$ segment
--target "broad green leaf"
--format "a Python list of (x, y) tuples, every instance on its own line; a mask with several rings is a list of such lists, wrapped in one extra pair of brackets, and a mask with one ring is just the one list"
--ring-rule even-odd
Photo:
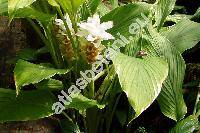
[(37, 0), (9, 0), (8, 5), (8, 10), (10, 18), (10, 22), (13, 18), (28, 18), (35, 19), (41, 23), (42, 24), (46, 26), (47, 25), (52, 21), (53, 18), (54, 20), (55, 15), (45, 13), (41, 11), (40, 11), (33, 7), (33, 3)]
[(8, 0), (8, 10), (10, 18), (12, 19), (17, 11), (20, 9), (30, 6), (32, 3), (36, 1), (37, 0)]
[(113, 9), (117, 7), (118, 7), (118, 0), (109, 0), (111, 4)]
[(200, 24), (186, 19), (182, 19), (184, 20), (178, 21), (180, 22), (176, 24), (168, 30), (163, 33), (166, 37), (180, 52), (181, 53), (185, 52), (184, 51), (193, 47), (200, 41)]
[(70, 12), (76, 12), (81, 5), (86, 1), (84, 0), (54, 0), (56, 1), (52, 0), (49, 0), (49, 3), (54, 6), (57, 6), (56, 2), (62, 7), (64, 11), (69, 13)]
[(62, 7), (65, 12), (69, 12), (68, 13), (73, 11), (73, 8), (71, 4), (71, 0), (56, 0), (57, 3)]
[(199, 122), (197, 117), (196, 116), (192, 116), (192, 115), (188, 117), (177, 123), (175, 127), (171, 129), (169, 133), (193, 133), (199, 126)]
[(94, 14), (96, 10), (97, 9), (99, 4), (101, 3), (101, 0), (89, 0), (88, 4), (90, 8), (91, 13)]
[(163, 84), (162, 89), (162, 90), (158, 98), (158, 100), (162, 113), (173, 120), (178, 120), (182, 119), (185, 115), (187, 111), (187, 110), (183, 97), (182, 91), (182, 87), (185, 71), (185, 63), (180, 53), (171, 43), (166, 37), (162, 36), (151, 27), (149, 27), (148, 31), (149, 41), (155, 50), (158, 55), (159, 56), (163, 57), (167, 60), (169, 67), (169, 73), (167, 78)]
[(74, 11), (75, 11), (87, 0), (71, 0), (72, 6)]
[(96, 12), (97, 8), (101, 2), (101, 0), (89, 0), (89, 1), (84, 3), (81, 8), (80, 12), (81, 16), (81, 21), (86, 20), (87, 20), (88, 17), (92, 15)]
[(126, 45), (123, 53), (129, 56), (137, 57), (135, 56), (137, 56), (139, 51), (141, 51), (141, 47), (142, 41), (141, 43), (142, 40), (138, 37), (140, 36), (136, 36), (135, 38), (131, 40), (129, 44)]
[(118, 119), (119, 123), (120, 121), (121, 126), (124, 126), (126, 124), (127, 118), (127, 112), (123, 110), (116, 110), (116, 114), (115, 114)]
[(57, 0), (47, 0), (50, 5), (57, 7), (59, 7), (59, 4), (55, 1)]
[(159, 30), (163, 25), (167, 16), (171, 13), (174, 7), (176, 0), (157, 0), (157, 4), (155, 14), (156, 24), (158, 27)]
[[(59, 111), (63, 111), (64, 108), (65, 109), (72, 108), (80, 111), (84, 111), (89, 108), (94, 107), (98, 107), (96, 108), (102, 109), (106, 106), (104, 105), (99, 104), (96, 100), (89, 99), (81, 94), (79, 94), (79, 92), (72, 93), (69, 95), (64, 91), (61, 92), (62, 94), (58, 96), (58, 100), (60, 96), (61, 97), (65, 98), (64, 97), (66, 98), (65, 105), (64, 104), (62, 101), (58, 102), (56, 102), (52, 105), (52, 109), (55, 110), (56, 115), (57, 114), (62, 113)], [(68, 97), (65, 96), (67, 95)], [(60, 110), (61, 108), (62, 110)], [(67, 94), (64, 94), (65, 93)]]
[(38, 50), (29, 48), (22, 49), (16, 56), (16, 57), (11, 59), (7, 61), (7, 63), (12, 64), (14, 64), (20, 59), (28, 61), (32, 61), (37, 60), (37, 56), (42, 55), (40, 54), (48, 53), (48, 49), (45, 47), (43, 47), (39, 49)]
[(80, 94), (79, 95), (73, 96), (72, 101), (70, 104), (65, 106), (67, 108), (73, 108), (79, 110), (83, 110), (96, 106), (101, 109), (102, 109), (106, 106), (100, 104), (95, 100), (88, 99), (88, 98)]
[(111, 9), (108, 9), (110, 8), (103, 3), (100, 3), (97, 9), (97, 12), (100, 16), (104, 16), (105, 15), (111, 11)]
[(112, 60), (116, 71), (118, 75), (119, 79), (122, 89), (126, 94), (130, 103), (130, 104), (134, 109), (136, 113), (135, 118), (139, 116), (142, 112), (148, 108), (157, 97), (161, 90), (162, 84), (167, 76), (168, 72), (168, 66), (166, 62), (162, 58), (158, 57), (147, 57), (142, 59), (128, 56), (121, 53), (114, 52), (112, 51), (113, 55)]
[[(114, 27), (112, 29), (108, 30), (110, 33), (118, 38), (120, 37), (116, 35), (118, 32), (124, 36), (127, 37), (130, 37), (132, 34), (129, 33), (129, 26), (134, 23), (144, 24), (146, 22), (145, 18), (140, 14), (142, 14), (147, 17), (150, 11), (150, 5), (145, 3), (136, 3), (132, 4), (128, 4), (124, 6), (119, 7), (115, 9), (101, 18), (102, 21), (104, 22), (109, 21), (113, 21)], [(128, 39), (130, 38), (126, 38)]]
[(24, 48), (26, 49), (21, 50), (17, 56), (18, 59), (28, 60), (26, 61), (31, 60), (36, 60), (37, 58), (36, 50), (28, 48)]
[(45, 90), (46, 89), (52, 91), (58, 90), (62, 90), (64, 88), (62, 82), (58, 80), (52, 79), (51, 78), (49, 79), (44, 80), (39, 83), (36, 84), (36, 87), (39, 89)]
[(199, 7), (194, 15), (192, 16), (192, 20), (198, 20), (196, 21), (200, 22), (200, 7)]
[(61, 127), (62, 133), (81, 133), (79, 128), (78, 125), (73, 122), (72, 119), (68, 118), (64, 118), (66, 119), (60, 121), (60, 125)]
[(21, 88), (22, 87), (26, 85), (33, 84), (37, 83), (45, 79), (50, 79), (48, 78), (52, 77), (57, 74), (65, 74), (70, 70), (58, 69), (50, 68), (34, 64), (23, 60), (19, 60), (16, 65), (14, 70), (15, 82), (17, 94), (18, 94)]
[(8, 12), (8, 0), (1, 0), (0, 3), (0, 15), (3, 14), (4, 14)]
[(5, 89), (0, 88), (0, 122), (15, 121), (21, 121), (34, 120), (50, 116), (54, 113), (52, 110), (52, 105), (55, 101), (55, 97), (48, 91), (43, 90), (31, 91), (21, 91), (21, 92), (16, 98), (16, 94), (15, 90)]
[(182, 10), (180, 11), (185, 11), (186, 9), (186, 7), (185, 6), (181, 6), (175, 5), (173, 10), (173, 12), (178, 11)]
[(44, 25), (48, 25), (54, 18), (55, 16), (51, 14), (47, 14), (37, 10), (35, 8), (31, 7), (27, 7), (20, 9), (16, 11), (13, 17), (16, 18), (28, 18), (35, 19)]
[[(171, 15), (167, 16), (166, 21), (169, 21), (177, 23), (182, 20), (185, 19), (190, 19), (192, 15), (180, 14), (173, 14), (175, 15)], [(163, 26), (163, 28), (164, 28), (164, 27)]]

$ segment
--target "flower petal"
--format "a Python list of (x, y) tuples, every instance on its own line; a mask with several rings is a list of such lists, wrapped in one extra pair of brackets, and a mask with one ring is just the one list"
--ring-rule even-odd
[(94, 15), (93, 16), (88, 18), (87, 23), (95, 24), (96, 25), (100, 25), (100, 20), (99, 15), (96, 14)]
[(96, 40), (97, 38), (93, 36), (90, 34), (86, 37), (87, 40), (92, 42)]
[(112, 39), (116, 39), (109, 33), (105, 32), (101, 34), (102, 39), (107, 40)]
[(73, 30), (72, 25), (72, 23), (68, 14), (66, 13), (64, 17), (70, 30)]
[[(114, 37), (110, 34), (106, 32), (106, 30), (112, 28), (113, 26), (113, 22), (111, 21), (105, 22), (101, 24), (100, 25), (100, 20), (99, 15), (96, 14), (94, 15), (93, 16), (88, 18), (87, 22), (78, 23), (79, 28), (80, 26), (80, 30), (78, 34), (78, 35), (84, 37), (89, 41), (93, 42), (97, 40), (95, 39), (105, 40), (114, 39)], [(89, 33), (85, 35), (84, 35), (81, 30), (85, 30)]]
[(109, 29), (113, 27), (113, 22), (111, 21), (107, 21), (109, 22), (104, 22), (101, 24), (101, 28), (105, 30)]
[(55, 24), (59, 26), (64, 24), (62, 20), (60, 19), (55, 19)]

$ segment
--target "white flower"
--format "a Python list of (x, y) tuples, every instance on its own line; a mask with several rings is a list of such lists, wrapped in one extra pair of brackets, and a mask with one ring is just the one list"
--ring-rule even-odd
[(114, 37), (110, 34), (106, 32), (106, 30), (112, 28), (113, 26), (113, 22), (111, 21), (100, 23), (100, 20), (99, 15), (93, 15), (93, 17), (89, 17), (87, 21), (87, 22), (78, 23), (78, 25), (80, 28), (80, 29), (77, 34), (79, 36), (85, 37), (88, 41), (93, 42), (95, 42), (99, 44), (101, 40), (105, 40), (114, 39)]
[[(59, 26), (62, 33), (64, 34), (66, 34), (66, 29), (64, 25), (64, 22), (60, 19), (55, 19), (55, 24)], [(74, 33), (74, 29), (72, 27), (72, 23), (68, 14), (65, 14), (64, 18), (69, 28), (69, 30), (73, 33)], [(63, 32), (64, 32), (65, 33), (63, 33)]]

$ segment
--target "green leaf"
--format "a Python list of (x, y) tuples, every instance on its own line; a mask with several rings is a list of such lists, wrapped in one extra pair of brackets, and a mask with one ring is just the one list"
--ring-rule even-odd
[(71, 0), (72, 6), (74, 11), (78, 11), (76, 10), (87, 0)]
[(50, 5), (57, 7), (59, 7), (59, 4), (55, 1), (57, 0), (47, 0)]
[(52, 106), (55, 101), (55, 97), (48, 91), (41, 90), (39, 91), (21, 91), (20, 95), (16, 96), (15, 90), (5, 89), (0, 88), (0, 122), (15, 121), (21, 121), (34, 120), (50, 116), (54, 113), (52, 110)]
[(36, 60), (37, 58), (36, 50), (28, 48), (23, 49), (22, 52), (21, 50), (17, 56), (18, 60), (19, 59), (28, 60), (26, 61), (31, 60)]
[(56, 0), (57, 3), (62, 7), (65, 12), (72, 12), (73, 10), (71, 3), (71, 0)]
[[(171, 15), (167, 16), (166, 21), (169, 21), (177, 23), (183, 19), (190, 19), (192, 15), (180, 14), (173, 14), (175, 15)], [(162, 27), (165, 28), (167, 27)]]
[(51, 90), (49, 91), (62, 90), (64, 88), (62, 82), (58, 80), (52, 79), (51, 78), (49, 79), (44, 80), (41, 82), (36, 84), (36, 87), (39, 89), (45, 90), (46, 89)]
[(3, 14), (4, 14), (8, 12), (8, 0), (1, 0), (0, 3), (0, 15)]
[(113, 9), (117, 7), (118, 7), (118, 0), (109, 0), (111, 4)]
[(96, 12), (97, 8), (101, 2), (101, 0), (89, 0), (89, 1), (84, 3), (81, 8), (80, 12), (81, 16), (81, 21), (86, 20), (87, 20), (88, 17), (92, 15)]
[(55, 15), (45, 13), (36, 9), (33, 5), (33, 3), (37, 0), (9, 0), (8, 5), (8, 10), (10, 18), (10, 23), (13, 18), (30, 18), (35, 19), (41, 23), (46, 26), (54, 19)]
[(81, 133), (79, 128), (78, 125), (73, 122), (70, 118), (66, 118), (65, 120), (61, 120), (60, 123), (62, 131), (62, 133)]
[(12, 19), (17, 11), (20, 9), (30, 6), (32, 3), (36, 1), (37, 0), (8, 0), (8, 10), (10, 18)]
[(72, 100), (73, 101), (69, 103), (71, 104), (64, 106), (67, 108), (73, 108), (79, 110), (83, 110), (96, 106), (101, 109), (102, 109), (106, 106), (100, 104), (95, 100), (88, 99), (88, 98), (80, 94), (79, 95), (73, 96)]
[(70, 12), (76, 12), (81, 5), (86, 1), (84, 0), (48, 0), (49, 3), (54, 6), (57, 6), (56, 2), (62, 7), (64, 11), (69, 13)]
[(28, 61), (33, 61), (37, 60), (37, 57), (42, 54), (47, 53), (48, 53), (48, 51), (47, 47), (43, 47), (39, 49), (38, 50), (29, 48), (22, 49), (21, 52), (20, 50), (16, 57), (11, 59), (7, 61), (7, 63), (12, 64), (16, 64), (16, 62), (20, 59)]
[(46, 25), (46, 26), (54, 19), (55, 15), (43, 13), (44, 12), (39, 11), (32, 7), (27, 7), (20, 9), (16, 11), (13, 17), (16, 18), (28, 18), (35, 19), (44, 25)]
[(171, 129), (169, 133), (192, 133), (198, 128), (199, 124), (198, 118), (195, 116), (192, 115), (188, 117), (181, 121), (177, 123), (175, 127)]
[(141, 38), (138, 37), (141, 35), (134, 37), (134, 39), (130, 40), (130, 43), (126, 45), (124, 50), (123, 53), (129, 56), (137, 57), (135, 56), (137, 56), (139, 51), (141, 51), (141, 44), (144, 43), (140, 41), (142, 41)]
[(184, 20), (178, 21), (180, 22), (176, 24), (168, 30), (163, 33), (167, 38), (180, 52), (181, 53), (185, 52), (184, 51), (193, 47), (200, 41), (200, 24), (186, 19), (182, 19)]
[(197, 20), (199, 23), (200, 19), (200, 7), (199, 7), (196, 12), (192, 17), (192, 20)]
[(105, 5), (107, 4), (101, 3), (100, 3), (97, 9), (97, 13), (101, 16), (103, 16), (110, 12), (112, 10), (107, 6)]
[(70, 70), (58, 69), (50, 68), (34, 64), (23, 60), (19, 60), (16, 65), (14, 71), (15, 80), (17, 95), (22, 87), (26, 85), (33, 84), (37, 83), (45, 79), (50, 79), (48, 78), (52, 77), (57, 74), (65, 74)]
[(187, 111), (187, 110), (183, 97), (182, 91), (182, 87), (185, 71), (185, 63), (179, 51), (172, 45), (170, 41), (163, 36), (162, 36), (151, 27), (149, 27), (148, 31), (149, 41), (155, 50), (158, 56), (164, 57), (167, 61), (169, 66), (169, 73), (167, 78), (163, 84), (162, 90), (158, 98), (158, 100), (162, 113), (173, 120), (179, 120), (183, 118)]
[(111, 34), (118, 37), (119, 38), (117, 35), (118, 32), (124, 36), (127, 37), (131, 36), (132, 34), (129, 33), (129, 26), (134, 23), (138, 23), (137, 22), (136, 20), (140, 20), (141, 24), (142, 23), (146, 21), (142, 16), (141, 14), (145, 15), (147, 17), (150, 11), (150, 5), (145, 3), (136, 3), (132, 4), (128, 4), (124, 6), (119, 7), (115, 9), (101, 18), (102, 21), (104, 22), (109, 21), (113, 21), (114, 26), (113, 27), (112, 29), (108, 30)]
[(157, 0), (157, 5), (155, 14), (156, 24), (158, 27), (159, 30), (163, 25), (167, 16), (171, 13), (174, 7), (176, 0)]
[(115, 114), (118, 119), (119, 123), (120, 121), (121, 126), (124, 126), (126, 124), (127, 118), (127, 112), (123, 110), (116, 110), (116, 114)]
[(168, 67), (166, 62), (162, 58), (156, 57), (147, 57), (142, 59), (140, 58), (136, 58), (125, 55), (120, 53), (112, 52), (114, 55), (114, 57), (111, 57), (117, 73), (119, 78), (119, 79), (122, 89), (126, 94), (131, 105), (134, 109), (136, 113), (135, 118), (139, 116), (142, 112), (148, 108), (157, 97), (161, 90), (162, 84), (166, 77), (167, 77), (168, 71)]
[(88, 4), (90, 8), (91, 13), (94, 14), (96, 10), (101, 2), (101, 0), (89, 0)]

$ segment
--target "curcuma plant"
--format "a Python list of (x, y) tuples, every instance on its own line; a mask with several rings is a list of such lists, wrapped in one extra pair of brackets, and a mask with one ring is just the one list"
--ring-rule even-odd
[[(157, 0), (155, 4), (149, 4), (146, 2), (136, 2), (125, 4), (121, 3), (116, 0), (111, 0), (110, 3), (99, 0), (0, 0), (0, 15), (9, 17), (9, 24), (14, 19), (23, 19), (29, 23), (40, 38), (44, 46), (36, 50), (28, 51), (24, 50), (26, 57), (20, 56), (15, 63), (14, 76), (16, 91), (12, 89), (0, 89), (0, 122), (20, 121), (35, 120), (57, 114), (62, 117), (59, 121), (64, 133), (73, 132), (86, 132), (90, 133), (105, 132), (118, 132), (114, 130), (113, 122), (116, 118), (124, 128), (124, 132), (132, 132), (130, 126), (132, 121), (136, 119), (156, 100), (163, 114), (178, 123), (169, 131), (174, 133), (184, 132), (191, 133), (199, 128), (198, 119), (200, 112), (198, 105), (199, 95), (193, 112), (195, 112), (186, 118), (187, 108), (183, 98), (182, 88), (186, 67), (185, 62), (182, 56), (183, 52), (195, 46), (200, 40), (200, 24), (192, 20), (199, 20), (199, 11), (194, 15), (181, 15), (171, 14), (174, 8), (176, 0)], [(45, 54), (50, 54), (52, 59), (44, 60), (38, 60), (37, 57)], [(174, 23), (171, 27), (165, 24), (170, 21)], [(123, 108), (118, 108), (119, 105), (124, 103)]]

